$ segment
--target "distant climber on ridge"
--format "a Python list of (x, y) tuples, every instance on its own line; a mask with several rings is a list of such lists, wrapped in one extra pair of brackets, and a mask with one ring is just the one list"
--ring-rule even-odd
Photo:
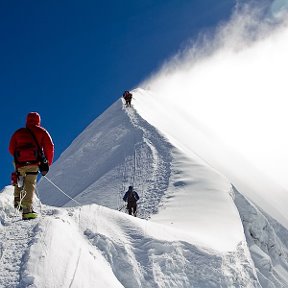
[(126, 90), (123, 94), (123, 97), (125, 101), (126, 107), (131, 107), (132, 93)]
[(133, 190), (133, 186), (129, 186), (128, 190), (125, 194), (123, 198), (123, 201), (127, 202), (127, 207), (129, 215), (132, 215), (132, 212), (135, 217), (136, 217), (137, 206), (137, 202), (139, 199), (139, 197), (136, 191)]

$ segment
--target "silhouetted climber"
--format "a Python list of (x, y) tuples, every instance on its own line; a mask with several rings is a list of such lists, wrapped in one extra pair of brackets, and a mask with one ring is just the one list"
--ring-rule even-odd
[(133, 190), (133, 186), (129, 186), (128, 190), (125, 194), (123, 198), (123, 201), (127, 202), (127, 207), (129, 215), (132, 215), (132, 212), (134, 216), (136, 216), (137, 206), (137, 202), (139, 199), (139, 197), (136, 191)]
[(125, 101), (126, 105), (126, 107), (131, 107), (132, 93), (128, 92), (130, 91), (126, 91), (123, 93), (123, 97)]

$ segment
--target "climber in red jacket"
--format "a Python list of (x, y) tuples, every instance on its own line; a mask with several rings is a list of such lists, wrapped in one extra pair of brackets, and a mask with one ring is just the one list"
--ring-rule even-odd
[(44, 128), (39, 125), (41, 121), (40, 116), (37, 112), (30, 112), (27, 116), (26, 123), (26, 127), (18, 129), (12, 136), (10, 141), (9, 148), (10, 153), (13, 155), (17, 178), (17, 183), (15, 183), (14, 194), (14, 207), (23, 210), (22, 216), (23, 220), (36, 218), (37, 214), (33, 210), (32, 206), (37, 177), (39, 169), (42, 175), (46, 175), (49, 170), (49, 166), (52, 164), (54, 155), (54, 145), (50, 135)]

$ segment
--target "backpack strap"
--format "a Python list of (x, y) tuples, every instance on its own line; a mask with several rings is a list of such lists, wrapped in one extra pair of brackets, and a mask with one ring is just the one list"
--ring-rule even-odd
[(32, 130), (26, 127), (27, 131), (29, 131), (29, 132), (34, 140), (34, 142), (35, 142), (38, 149), (38, 157), (40, 162), (43, 161), (45, 161), (43, 162), (47, 161), (43, 151), (38, 142), (36, 137), (32, 131), (30, 131)]
[(34, 134), (30, 129), (26, 127), (26, 128), (30, 133), (34, 140), (38, 148), (38, 155), (40, 164), (39, 165), (39, 169), (42, 175), (45, 176), (49, 170), (49, 166), (48, 161), (45, 155), (43, 150), (41, 148), (37, 140), (37, 139)]
[(33, 139), (38, 149), (38, 151), (39, 151), (43, 150), (41, 149), (36, 137), (35, 136), (33, 132), (28, 128), (26, 126), (26, 130), (29, 132)]

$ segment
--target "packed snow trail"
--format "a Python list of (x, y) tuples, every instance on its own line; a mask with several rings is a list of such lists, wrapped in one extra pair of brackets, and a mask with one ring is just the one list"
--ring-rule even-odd
[(142, 141), (134, 144), (134, 163), (129, 167), (133, 167), (133, 171), (127, 175), (133, 175), (132, 182), (126, 182), (127, 184), (132, 183), (134, 187), (138, 188), (140, 199), (139, 211), (138, 216), (147, 220), (153, 214), (157, 213), (161, 200), (167, 190), (171, 173), (170, 168), (172, 160), (172, 150), (173, 148), (170, 144), (157, 130), (144, 120), (137, 114), (132, 105), (132, 107), (125, 108), (124, 112), (126, 112), (134, 128), (142, 132)]
[(11, 215), (9, 217), (2, 221), (5, 228), (0, 230), (1, 240), (1, 247), (0, 270), (0, 287), (11, 288), (19, 287), (16, 285), (20, 284), (20, 287), (27, 287), (29, 284), (29, 279), (24, 276), (25, 267), (27, 260), (27, 255), (28, 251), (33, 242), (34, 230), (39, 220), (23, 221), (21, 219), (21, 214), (18, 217)]

